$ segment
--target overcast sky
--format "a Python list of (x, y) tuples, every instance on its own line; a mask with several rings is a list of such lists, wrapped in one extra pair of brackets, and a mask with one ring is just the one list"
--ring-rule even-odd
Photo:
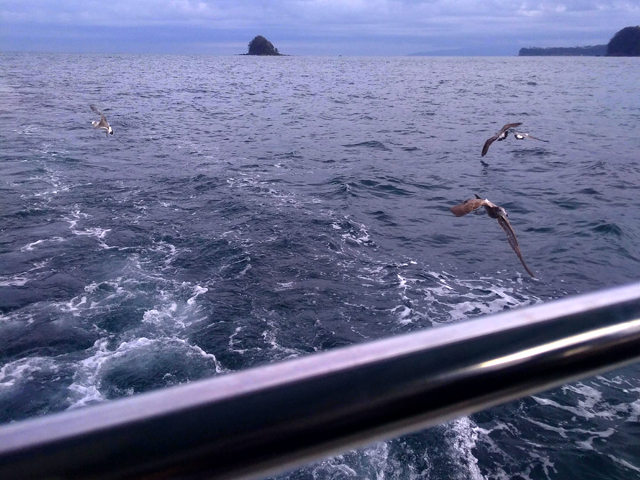
[(615, 1), (611, 0), (526, 1), (518, 0), (98, 0), (0, 0), (0, 51), (124, 52), (229, 54), (246, 53), (248, 41), (258, 34), (265, 36), (283, 53), (298, 55), (405, 55), (419, 52), (442, 55), (517, 55), (519, 48), (531, 46), (567, 46), (605, 44), (622, 27), (640, 24), (640, 0)]

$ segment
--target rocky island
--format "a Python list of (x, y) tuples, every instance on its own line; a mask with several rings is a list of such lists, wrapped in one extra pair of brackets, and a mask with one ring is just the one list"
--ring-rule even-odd
[(616, 33), (607, 46), (607, 56), (640, 56), (640, 26), (629, 26), (631, 27), (626, 27)]
[(275, 56), (281, 56), (277, 48), (275, 48), (273, 44), (264, 37), (258, 34), (248, 45), (248, 51), (245, 55)]
[(624, 28), (616, 33), (612, 38), (607, 45), (584, 46), (570, 47), (553, 47), (545, 48), (537, 47), (521, 48), (519, 52), (519, 56), (640, 56), (640, 26), (632, 26)]

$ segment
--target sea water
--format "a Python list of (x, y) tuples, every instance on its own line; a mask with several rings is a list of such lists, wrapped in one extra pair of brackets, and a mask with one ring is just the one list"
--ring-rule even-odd
[[(85, 406), (289, 358), (508, 310), (635, 281), (640, 277), (640, 64), (633, 58), (399, 58), (16, 54), (4, 53), (0, 59), (0, 420), (4, 423)], [(525, 398), (430, 429), (325, 460), (280, 477), (295, 479), (580, 479), (640, 477), (640, 368), (631, 367)], [(496, 221), (483, 214), (455, 218), (448, 209), (477, 194), (506, 208), (524, 258), (537, 278), (528, 277)], [(480, 163), (482, 143), (508, 122), (522, 122), (521, 130), (548, 142), (509, 139), (494, 144)], [(113, 137), (91, 127), (91, 103), (103, 110), (115, 133)]]

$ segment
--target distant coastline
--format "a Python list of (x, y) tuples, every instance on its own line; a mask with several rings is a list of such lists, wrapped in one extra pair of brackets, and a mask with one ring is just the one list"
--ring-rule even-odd
[(538, 47), (520, 48), (518, 56), (640, 56), (640, 26), (630, 26), (622, 29), (615, 33), (615, 34), (606, 45), (566, 47), (554, 47), (544, 48)]
[(607, 56), (607, 44), (603, 45), (586, 46), (566, 47), (551, 47), (545, 48), (537, 47), (521, 48), (519, 51), (518, 56)]

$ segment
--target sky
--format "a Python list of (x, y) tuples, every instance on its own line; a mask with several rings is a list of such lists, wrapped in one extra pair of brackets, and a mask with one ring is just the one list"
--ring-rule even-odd
[(605, 44), (621, 28), (640, 24), (640, 0), (571, 0), (561, 1), (483, 0), (0, 0), (0, 51), (201, 54), (226, 55), (246, 53), (248, 43), (255, 35), (264, 35), (283, 53), (295, 55), (404, 55), (420, 53), (432, 55), (516, 55), (521, 47), (578, 46)]

